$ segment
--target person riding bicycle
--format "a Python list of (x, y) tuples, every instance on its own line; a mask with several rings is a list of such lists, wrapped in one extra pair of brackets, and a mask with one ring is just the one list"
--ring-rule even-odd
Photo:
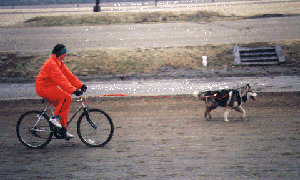
[[(52, 51), (52, 55), (44, 64), (42, 68), (37, 77), (35, 84), (35, 88), (38, 95), (47, 100), (56, 107), (56, 111), (54, 112), (54, 116), (51, 117), (49, 121), (55, 126), (59, 128), (65, 127), (67, 129), (66, 125), (68, 120), (69, 108), (71, 103), (72, 97), (72, 93), (79, 97), (87, 88), (87, 86), (77, 79), (77, 77), (68, 69), (64, 63), (67, 51), (65, 45), (61, 44), (57, 44)], [(66, 135), (67, 138), (72, 138), (75, 136), (67, 132)]]

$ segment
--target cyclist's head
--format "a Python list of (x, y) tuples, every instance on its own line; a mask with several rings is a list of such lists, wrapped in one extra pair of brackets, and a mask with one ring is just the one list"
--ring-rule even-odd
[(65, 53), (67, 53), (67, 49), (66, 49), (65, 45), (61, 44), (57, 44), (56, 47), (55, 45), (53, 51), (52, 49), (52, 54), (56, 54), (57, 59), (60, 55), (61, 55)]

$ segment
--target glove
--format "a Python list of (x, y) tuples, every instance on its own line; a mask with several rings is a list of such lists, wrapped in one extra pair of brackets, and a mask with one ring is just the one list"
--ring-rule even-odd
[(87, 87), (84, 83), (81, 87), (81, 91), (85, 92), (87, 89)]
[(76, 89), (76, 92), (75, 90), (73, 94), (77, 95), (75, 96), (80, 96), (84, 93), (81, 91)]

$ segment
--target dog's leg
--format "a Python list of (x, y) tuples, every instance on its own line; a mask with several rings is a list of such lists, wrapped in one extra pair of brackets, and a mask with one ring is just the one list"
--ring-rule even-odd
[[(206, 120), (211, 119), (212, 119), (212, 115), (211, 117), (210, 111), (214, 108), (212, 108), (213, 104), (212, 99), (207, 99), (205, 102), (206, 110), (204, 116), (206, 119)], [(207, 113), (209, 116), (207, 119)]]
[(230, 121), (228, 119), (228, 115), (231, 110), (231, 108), (226, 107), (226, 109), (224, 113), (224, 121), (226, 122)]
[(245, 119), (246, 115), (246, 113), (244, 109), (240, 106), (238, 106), (238, 107), (234, 109), (238, 112), (239, 112), (243, 113), (241, 117), (241, 119), (243, 119), (247, 121), (247, 119)]
[(208, 111), (208, 107), (206, 107), (206, 109), (204, 113), (204, 116), (207, 120), (207, 116), (208, 112), (206, 111)]
[(210, 119), (212, 119), (212, 116), (210, 112), (208, 112), (209, 118)]
[[(204, 118), (205, 116), (206, 120), (211, 119), (212, 119), (212, 117), (210, 113), (211, 110), (210, 107), (206, 107), (205, 113), (204, 114)], [(207, 119), (207, 113), (209, 116)]]

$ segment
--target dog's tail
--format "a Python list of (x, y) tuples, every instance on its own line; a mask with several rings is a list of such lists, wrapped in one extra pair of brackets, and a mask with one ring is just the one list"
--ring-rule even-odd
[(193, 94), (194, 97), (199, 98), (199, 95), (202, 93), (199, 91), (195, 91)]
[(200, 100), (205, 101), (205, 92), (195, 91), (193, 94), (193, 96)]

